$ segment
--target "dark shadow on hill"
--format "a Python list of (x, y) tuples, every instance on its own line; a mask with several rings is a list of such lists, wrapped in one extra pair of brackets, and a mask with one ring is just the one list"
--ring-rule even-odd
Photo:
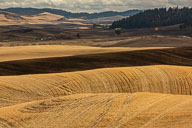
[(36, 59), (22, 60), (3, 62), (0, 63), (0, 76), (17, 75), (31, 74), (50, 73), (56, 73), (65, 72), (80, 71), (85, 70), (102, 68), (117, 67), (139, 66), (156, 65), (173, 65), (188, 66), (192, 66), (192, 47), (188, 47), (190, 48), (175, 48), (171, 49), (153, 50), (130, 51), (126, 52), (108, 53), (85, 55), (66, 57), (60, 57), (48, 58)]

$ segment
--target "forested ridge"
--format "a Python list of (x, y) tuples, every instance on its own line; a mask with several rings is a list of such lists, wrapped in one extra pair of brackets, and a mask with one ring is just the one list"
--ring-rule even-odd
[(129, 29), (138, 28), (150, 28), (157, 27), (168, 26), (173, 25), (180, 24), (180, 28), (185, 28), (192, 27), (192, 8), (184, 7), (185, 8), (180, 8), (176, 7), (178, 8), (158, 8), (146, 10), (133, 16), (128, 17), (118, 21), (113, 22), (113, 23), (111, 26), (111, 28), (125, 28)]

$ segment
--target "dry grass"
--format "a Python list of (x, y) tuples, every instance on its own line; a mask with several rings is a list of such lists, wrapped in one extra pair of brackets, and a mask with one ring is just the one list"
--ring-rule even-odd
[[(34, 24), (57, 24), (61, 23), (70, 24), (78, 24), (85, 25), (85, 24), (81, 22), (66, 20), (68, 21), (56, 21), (58, 20), (62, 18), (63, 18), (63, 16), (50, 13), (46, 12), (38, 14), (39, 15), (27, 16), (20, 16), (13, 13), (10, 13), (10, 14), (6, 12), (7, 13), (6, 15), (8, 16), (12, 14), (13, 15), (15, 15), (15, 18), (10, 19), (5, 16), (5, 14), (0, 14), (0, 19), (1, 17), (0, 24), (1, 26), (12, 25), (17, 25)], [(25, 20), (18, 20), (17, 17), (21, 17)]]
[(63, 17), (63, 16), (50, 13), (46, 12), (42, 13), (39, 13), (41, 14), (30, 16), (32, 17), (25, 16), (24, 18), (29, 21), (31, 21), (28, 23), (32, 24), (45, 23), (45, 24), (51, 22), (56, 22), (56, 20), (57, 20)]
[[(110, 30), (104, 31), (94, 30), (90, 30), (86, 28), (88, 27), (79, 27), (79, 29), (73, 30), (65, 30), (65, 32), (74, 33), (70, 35), (75, 39), (71, 40), (61, 40), (41, 41), (21, 41), (19, 42), (14, 40), (18, 40), (16, 39), (10, 39), (10, 37), (4, 37), (6, 35), (0, 35), (5, 38), (5, 39), (8, 38), (9, 42), (2, 42), (0, 45), (3, 46), (16, 46), (35, 45), (76, 45), (83, 46), (104, 47), (125, 47), (140, 48), (155, 47), (153, 48), (166, 47), (191, 47), (192, 45), (192, 38), (188, 36), (163, 36), (157, 35), (151, 36), (142, 36), (144, 35), (136, 36), (129, 36), (129, 33), (126, 33), (121, 37), (114, 35), (114, 32)], [(37, 37), (42, 32), (38, 33), (38, 32), (33, 35), (31, 35), (26, 33), (25, 37), (26, 36), (30, 37), (31, 40), (34, 40), (34, 36)], [(11, 34), (19, 36), (16, 38), (23, 40), (27, 40), (22, 36), (24, 35), (18, 35), (14, 33), (8, 33)], [(76, 33), (80, 33), (82, 39), (76, 39)], [(44, 31), (48, 31), (43, 29), (42, 29)]]

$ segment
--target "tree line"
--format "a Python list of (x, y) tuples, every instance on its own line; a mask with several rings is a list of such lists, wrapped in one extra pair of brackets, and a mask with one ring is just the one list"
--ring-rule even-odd
[(171, 8), (158, 8), (146, 10), (133, 16), (128, 17), (118, 21), (113, 22), (113, 24), (109, 27), (114, 28), (124, 28), (128, 29), (141, 28), (149, 28), (167, 26), (180, 24), (180, 28), (192, 27), (192, 8), (185, 7), (181, 8), (173, 8), (169, 7)]

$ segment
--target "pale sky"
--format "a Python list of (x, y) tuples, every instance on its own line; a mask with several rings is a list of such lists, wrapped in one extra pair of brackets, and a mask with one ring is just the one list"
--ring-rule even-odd
[(185, 6), (192, 7), (192, 0), (0, 0), (0, 8), (17, 7), (27, 7), (46, 8), (53, 8), (62, 9), (67, 11), (78, 12), (93, 12), (112, 11), (124, 11), (132, 9), (146, 9), (158, 7), (174, 7), (178, 6), (181, 7)]

